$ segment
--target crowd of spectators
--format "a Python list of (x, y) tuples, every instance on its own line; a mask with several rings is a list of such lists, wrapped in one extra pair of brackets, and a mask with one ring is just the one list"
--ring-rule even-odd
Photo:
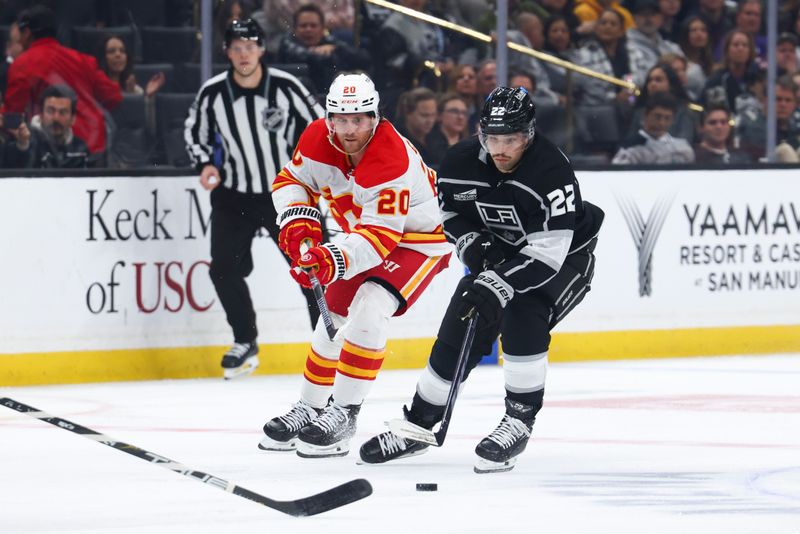
[[(759, 0), (510, 0), (508, 40), (610, 76), (636, 83), (637, 92), (510, 50), (508, 85), (526, 87), (537, 102), (538, 130), (555, 141), (576, 161), (622, 164), (722, 164), (756, 162), (770, 156), (785, 162), (800, 162), (800, 49), (800, 0), (780, 1), (776, 99), (778, 146), (774, 155), (766, 155), (766, 70), (765, 3)], [(0, 36), (5, 44), (5, 60), (0, 65), (0, 168), (184, 166), (189, 162), (178, 150), (181, 118), (200, 85), (198, 7), (195, 0), (115, 0), (0, 0)], [(308, 0), (215, 0), (214, 5), (214, 73), (227, 69), (221, 45), (221, 31), (230, 20), (250, 17), (267, 32), (265, 62), (297, 75), (316, 95), (324, 95), (337, 71), (368, 71), (381, 92), (382, 110), (435, 168), (447, 147), (474, 133), (482, 100), (497, 85), (494, 46), (367, 2)], [(488, 33), (495, 31), (494, 2), (481, 0), (396, 0), (397, 4)]]

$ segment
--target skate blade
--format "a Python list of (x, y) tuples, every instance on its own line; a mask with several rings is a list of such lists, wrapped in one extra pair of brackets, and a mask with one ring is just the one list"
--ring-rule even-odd
[(398, 460), (409, 458), (423, 454), (428, 452), (429, 448), (427, 446), (426, 448), (402, 455), (402, 456), (381, 462), (368, 462), (359, 456), (356, 462), (357, 465), (381, 465)]
[(306, 443), (298, 440), (296, 454), (303, 458), (322, 458), (346, 456), (349, 452), (349, 440), (326, 446), (318, 446)]
[(259, 449), (267, 451), (275, 451), (288, 452), (295, 451), (297, 447), (297, 439), (295, 438), (285, 442), (277, 441), (265, 436), (258, 445)]
[(252, 374), (259, 366), (259, 362), (258, 357), (254, 355), (246, 359), (244, 363), (240, 366), (235, 368), (223, 368), (225, 381)]
[(474, 472), (480, 474), (506, 472), (512, 470), (516, 463), (516, 456), (504, 462), (496, 462), (480, 458), (479, 457), (474, 467)]

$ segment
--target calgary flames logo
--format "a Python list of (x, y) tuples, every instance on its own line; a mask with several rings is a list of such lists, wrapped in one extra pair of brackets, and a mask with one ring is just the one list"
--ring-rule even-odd
[(292, 160), (292, 164), (296, 166), (301, 166), (303, 162), (302, 156), (298, 149), (296, 149), (293, 155)]

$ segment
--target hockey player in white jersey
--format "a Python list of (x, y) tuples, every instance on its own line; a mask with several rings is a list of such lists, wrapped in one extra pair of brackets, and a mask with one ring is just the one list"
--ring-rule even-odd
[[(293, 260), (292, 275), (302, 287), (311, 287), (308, 272), (313, 271), (321, 284), (327, 286), (325, 297), (336, 327), (345, 329), (331, 341), (321, 320), (317, 323), (308, 352), (300, 400), (284, 415), (269, 420), (264, 427), (265, 437), (258, 446), (266, 450), (295, 450), (302, 457), (344, 456), (349, 450), (349, 442), (355, 432), (358, 412), (383, 362), (390, 317), (400, 315), (410, 308), (434, 277), (447, 266), (451, 249), (444, 236), (435, 187), (435, 173), (425, 165), (414, 146), (378, 113), (379, 96), (372, 81), (364, 74), (343, 74), (334, 79), (326, 100), (326, 118), (315, 121), (304, 130), (292, 159), (273, 181), (272, 194), (278, 213), (281, 249)], [(320, 196), (326, 200), (335, 219), (347, 236), (338, 243), (321, 243), (320, 214), (317, 206)], [(304, 243), (312, 247), (303, 253), (300, 248)]]

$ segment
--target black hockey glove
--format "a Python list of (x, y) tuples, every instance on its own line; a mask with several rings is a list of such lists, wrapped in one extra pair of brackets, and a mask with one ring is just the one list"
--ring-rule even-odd
[(460, 238), (456, 244), (456, 247), (459, 258), (473, 274), (477, 274), (487, 268), (491, 268), (502, 263), (505, 259), (501, 246), (495, 242), (493, 235), (483, 232), (470, 232)]
[(474, 310), (479, 313), (479, 326), (486, 327), (499, 322), (506, 304), (513, 298), (514, 292), (513, 288), (509, 285), (493, 271), (489, 270), (480, 273), (473, 282), (461, 295), (461, 303), (458, 310), (459, 315), (463, 320)]

